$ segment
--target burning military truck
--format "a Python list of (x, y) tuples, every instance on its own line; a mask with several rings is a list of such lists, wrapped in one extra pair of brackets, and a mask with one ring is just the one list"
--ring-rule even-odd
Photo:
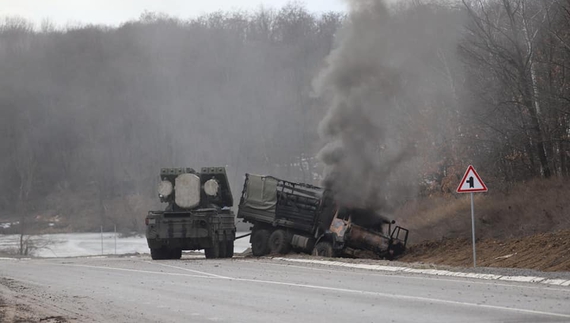
[(233, 205), (233, 198), (224, 167), (205, 167), (198, 172), (191, 168), (161, 168), (158, 194), (161, 202), (168, 204), (164, 211), (150, 211), (145, 219), (147, 240), (153, 260), (168, 259), (180, 259), (182, 250), (197, 250), (204, 249), (206, 258), (233, 258), (234, 242), (236, 230), (234, 213), (230, 209)]
[(247, 174), (240, 202), (237, 217), (253, 225), (250, 239), (253, 256), (262, 256), (270, 253), (277, 254), (286, 254), (292, 249), (321, 256), (330, 257), (347, 255), (351, 256), (362, 250), (370, 251), (385, 259), (393, 259), (405, 251), (408, 237), (408, 230), (394, 225), (394, 221), (390, 221), (371, 210), (345, 207), (341, 207), (334, 201), (333, 194), (328, 190), (307, 184), (290, 182), (269, 176)]

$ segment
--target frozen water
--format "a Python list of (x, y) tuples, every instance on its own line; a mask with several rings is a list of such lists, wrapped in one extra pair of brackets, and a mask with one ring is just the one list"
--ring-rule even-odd
[[(34, 251), (33, 255), (39, 257), (70, 257), (103, 255), (143, 253), (149, 253), (148, 245), (144, 236), (140, 236), (121, 238), (118, 235), (115, 240), (115, 233), (87, 233), (53, 234), (30, 237), (40, 248)], [(19, 235), (0, 235), (0, 250), (4, 250), (9, 249), (16, 250), (18, 246)], [(244, 251), (250, 247), (248, 237), (235, 241), (234, 252), (239, 253)], [(238, 232), (237, 237), (247, 233), (245, 232)]]

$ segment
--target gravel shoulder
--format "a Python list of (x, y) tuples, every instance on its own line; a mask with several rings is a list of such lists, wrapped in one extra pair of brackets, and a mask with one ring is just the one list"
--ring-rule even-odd
[(58, 323), (77, 322), (69, 312), (54, 307), (50, 303), (42, 298), (46, 293), (38, 293), (33, 286), (27, 285), (12, 279), (0, 277), (0, 322), (12, 323), (29, 322)]

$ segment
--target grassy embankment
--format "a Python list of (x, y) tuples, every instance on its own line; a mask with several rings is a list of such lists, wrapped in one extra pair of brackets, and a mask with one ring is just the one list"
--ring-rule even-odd
[[(494, 192), (491, 187), (489, 193), (480, 193), (475, 195), (475, 209), (478, 262), (480, 266), (530, 268), (542, 270), (559, 270), (570, 271), (570, 184), (559, 178), (549, 180), (535, 180), (516, 185), (507, 192)], [(446, 197), (430, 197), (410, 203), (399, 210), (396, 215), (402, 224), (410, 229), (411, 248), (402, 261), (418, 261), (457, 266), (472, 266), (470, 201), (468, 193), (460, 196)]]

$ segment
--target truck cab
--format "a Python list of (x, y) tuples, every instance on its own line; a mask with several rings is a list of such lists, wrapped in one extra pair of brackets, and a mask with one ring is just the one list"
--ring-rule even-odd
[(372, 210), (355, 208), (340, 207), (336, 211), (331, 223), (330, 227), (318, 240), (313, 251), (313, 255), (329, 257), (344, 255), (354, 255), (356, 250), (367, 250), (372, 252), (380, 257), (388, 259), (393, 259), (403, 253), (406, 247), (408, 236), (408, 230), (398, 226), (393, 226), (396, 221), (391, 221)]

